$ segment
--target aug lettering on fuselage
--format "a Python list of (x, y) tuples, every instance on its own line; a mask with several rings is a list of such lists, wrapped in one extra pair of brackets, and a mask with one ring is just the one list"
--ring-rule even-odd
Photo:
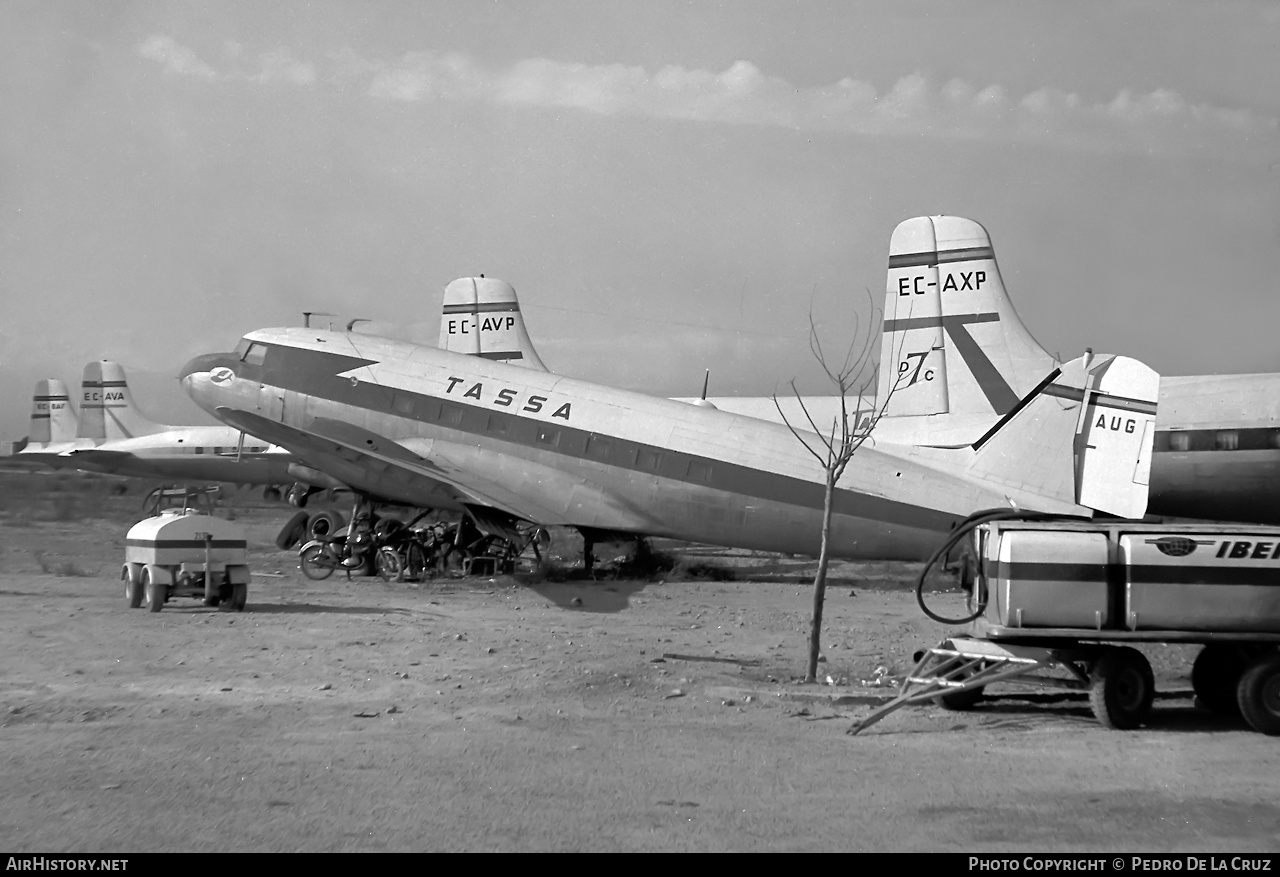
[(497, 316), (480, 318), (474, 317), (466, 319), (451, 319), (447, 321), (447, 330), (449, 335), (466, 334), (472, 334), (476, 332), (490, 331), (509, 330), (513, 329), (515, 325), (515, 318), (511, 316)]
[(1123, 431), (1131, 434), (1135, 431), (1136, 423), (1135, 419), (1112, 416), (1108, 419), (1106, 415), (1100, 414), (1095, 425), (1099, 428), (1104, 428), (1114, 431)]
[[(986, 280), (986, 272), (982, 271), (967, 272), (947, 273), (942, 283), (941, 291), (962, 291), (966, 290), (977, 291)], [(928, 289), (937, 285), (936, 281), (925, 282), (925, 275), (898, 278), (898, 295), (903, 296), (914, 294), (923, 295)]]
[[(507, 408), (516, 407), (523, 412), (538, 413), (548, 406), (550, 400), (544, 396), (533, 394), (522, 397), (518, 390), (511, 388), (501, 388), (487, 402), (493, 406)], [(484, 403), (485, 399), (483, 382), (476, 381), (460, 395)], [(571, 416), (571, 402), (564, 402), (558, 406), (550, 416), (568, 421)], [(450, 375), (448, 385), (445, 391), (446, 395), (453, 394), (458, 387), (466, 383), (467, 379)]]

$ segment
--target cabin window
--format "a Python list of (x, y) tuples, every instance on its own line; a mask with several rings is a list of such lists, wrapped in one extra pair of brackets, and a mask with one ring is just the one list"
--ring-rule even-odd
[(1239, 435), (1237, 431), (1231, 430), (1224, 430), (1216, 433), (1215, 438), (1215, 450), (1232, 451), (1239, 449)]
[(1169, 448), (1173, 451), (1190, 451), (1190, 434), (1185, 432), (1174, 432), (1169, 435)]
[(655, 449), (643, 447), (639, 449), (637, 456), (637, 468), (643, 470), (656, 472), (660, 468), (662, 461), (662, 456), (661, 452)]
[(699, 459), (690, 459), (688, 474), (689, 480), (704, 483), (710, 483), (711, 477), (711, 466), (708, 461)]
[(212, 452), (216, 455), (221, 455), (223, 452), (223, 448), (220, 446), (215, 446)]
[(241, 358), (246, 364), (257, 365), (262, 365), (265, 360), (267, 349), (266, 345), (258, 343), (250, 343)]
[(197, 454), (204, 454), (206, 448), (202, 447), (196, 447), (193, 451)]
[(546, 426), (539, 426), (536, 433), (535, 437), (536, 443), (556, 447), (559, 442), (560, 432), (557, 428)]
[(488, 420), (487, 427), (487, 431), (491, 434), (498, 436), (504, 436), (508, 434), (509, 424), (507, 417), (499, 414), (490, 414)]
[(394, 397), (393, 408), (396, 414), (406, 417), (412, 417), (414, 406), (414, 401), (413, 397), (408, 395), (397, 393)]
[(585, 454), (589, 459), (606, 462), (610, 459), (610, 455), (612, 447), (612, 441), (609, 437), (594, 435), (588, 436), (585, 450)]
[(1268, 438), (1268, 446), (1272, 448), (1280, 449), (1280, 429), (1273, 429), (1269, 431)]
[(450, 425), (457, 425), (462, 422), (463, 410), (461, 406), (451, 405), (442, 409), (441, 414), (441, 422)]

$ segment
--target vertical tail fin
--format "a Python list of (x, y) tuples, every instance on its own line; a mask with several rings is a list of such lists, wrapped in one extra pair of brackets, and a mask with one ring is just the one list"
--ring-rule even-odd
[(514, 288), (505, 281), (482, 277), (462, 278), (449, 283), (444, 294), (439, 345), (440, 349), (521, 365), (541, 371), (548, 371), (536, 352), (525, 327)]
[(150, 421), (135, 407), (123, 368), (117, 363), (104, 360), (86, 364), (83, 374), (80, 422), (77, 437), (110, 441), (163, 432), (170, 427)]
[(1138, 361), (1126, 357), (1086, 355), (1054, 369), (973, 446), (975, 453), (966, 468), (969, 475), (1010, 489), (1010, 497), (1035, 508), (1035, 496), (1079, 505), (1124, 518), (1140, 518), (1146, 510), (1159, 383), (1158, 374)]
[(1019, 318), (1005, 290), (989, 235), (979, 223), (961, 217), (937, 216), (911, 218), (899, 224), (891, 237), (882, 340), (879, 399), (888, 399), (886, 413), (890, 416), (953, 414), (1006, 415), (1054, 365), (1054, 358), (1038, 344)]
[(72, 441), (76, 437), (77, 429), (77, 420), (65, 383), (55, 379), (38, 381), (35, 389), (30, 424), (29, 443), (59, 443)]

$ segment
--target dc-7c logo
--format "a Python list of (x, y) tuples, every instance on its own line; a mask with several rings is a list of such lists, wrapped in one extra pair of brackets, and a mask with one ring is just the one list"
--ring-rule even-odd
[[(920, 380), (933, 381), (935, 377), (935, 370), (922, 368), (928, 356), (929, 351), (925, 352), (906, 354), (906, 359), (899, 362), (898, 373), (898, 379), (900, 387), (910, 387)], [(900, 383), (910, 371), (910, 379), (904, 384)], [(914, 371), (912, 361), (914, 359)]]

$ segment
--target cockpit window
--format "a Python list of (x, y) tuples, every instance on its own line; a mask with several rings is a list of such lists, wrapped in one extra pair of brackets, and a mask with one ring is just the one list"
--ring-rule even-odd
[(236, 359), (238, 360), (242, 360), (251, 343), (247, 338), (242, 338), (235, 347), (233, 352)]
[(266, 345), (258, 343), (250, 343), (241, 358), (245, 363), (253, 365), (260, 365), (264, 362), (267, 351)]

